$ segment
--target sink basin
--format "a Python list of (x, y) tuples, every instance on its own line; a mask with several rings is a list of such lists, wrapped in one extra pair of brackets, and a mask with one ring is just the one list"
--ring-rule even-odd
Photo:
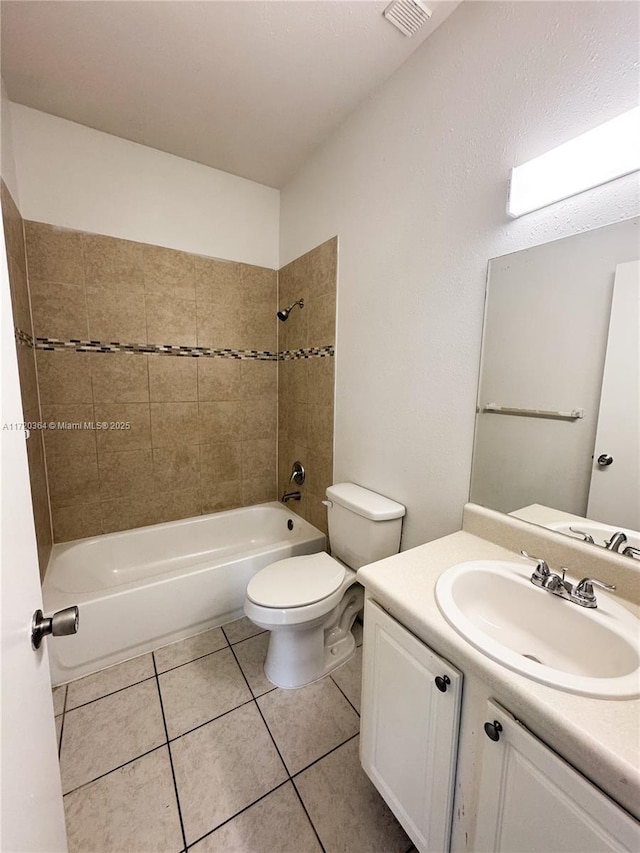
[(610, 597), (596, 589), (598, 605), (596, 609), (587, 609), (534, 586), (530, 581), (531, 567), (529, 563), (484, 560), (462, 563), (448, 569), (439, 578), (435, 591), (438, 606), (447, 622), (476, 649), (508, 668), (536, 681), (570, 692), (593, 697), (624, 699), (640, 696), (640, 620)]
[(611, 539), (612, 535), (618, 531), (624, 532), (627, 537), (627, 542), (621, 547), (620, 551), (629, 546), (640, 549), (640, 533), (626, 528), (618, 527), (590, 520), (560, 520), (562, 521), (551, 522), (544, 525), (549, 529), (563, 533), (578, 539), (584, 538), (570, 530), (571, 527), (589, 535), (594, 539), (594, 543), (604, 547), (606, 541)]

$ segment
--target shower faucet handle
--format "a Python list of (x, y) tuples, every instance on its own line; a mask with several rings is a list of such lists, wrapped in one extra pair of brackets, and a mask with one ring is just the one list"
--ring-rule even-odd
[(303, 485), (305, 481), (306, 473), (304, 467), (300, 461), (294, 461), (292, 468), (292, 472), (290, 478), (290, 483), (294, 483), (298, 485)]

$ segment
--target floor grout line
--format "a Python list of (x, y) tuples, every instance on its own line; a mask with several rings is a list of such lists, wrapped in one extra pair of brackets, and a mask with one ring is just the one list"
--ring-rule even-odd
[(191, 843), (188, 849), (199, 843), (201, 841), (229, 823), (239, 816), (244, 813), (279, 789), (291, 782), (291, 778), (288, 778), (277, 785), (272, 789), (259, 797), (244, 807), (236, 813), (223, 821), (201, 836)]
[(63, 798), (80, 790), (85, 787), (94, 783), (138, 760), (145, 757), (158, 750), (169, 745), (165, 742), (164, 742), (124, 762), (116, 767), (109, 770), (79, 785), (73, 789), (63, 793)]
[(358, 715), (359, 719), (361, 715), (359, 711), (351, 701), (345, 692), (335, 680), (332, 675), (330, 676), (331, 680), (349, 704), (354, 711)]
[(360, 731), (350, 736), (327, 752), (315, 759), (307, 765), (294, 773), (291, 778), (293, 782), (297, 776), (299, 776), (342, 747), (360, 735)]
[(208, 719), (204, 722), (199, 724), (188, 730), (172, 737), (169, 739), (168, 743), (174, 743), (181, 738), (194, 732), (225, 716), (230, 714), (237, 710), (250, 704), (256, 699), (252, 696), (251, 698), (231, 708), (212, 718)]
[(108, 697), (124, 691), (130, 688), (151, 680), (155, 677), (155, 675), (151, 675), (134, 682), (128, 685), (109, 692), (103, 695), (87, 701), (71, 708), (66, 708), (65, 714), (78, 710)]
[(187, 844), (180, 800), (170, 744), (169, 740), (168, 731), (163, 702), (155, 659), (152, 653), (152, 658), (155, 674), (155, 678), (158, 694), (161, 710), (166, 740), (166, 744), (168, 752), (172, 777), (176, 799), (177, 808), (180, 825), (183, 841), (183, 849), (187, 850)]
[[(318, 842), (323, 853), (327, 853), (323, 844), (317, 830), (310, 816), (284, 759), (273, 734), (270, 729), (262, 711), (259, 705), (256, 696), (253, 700), (264, 724), (284, 768), (290, 782), (291, 782)], [(232, 652), (245, 681), (250, 690), (251, 690), (248, 680), (232, 647)]]

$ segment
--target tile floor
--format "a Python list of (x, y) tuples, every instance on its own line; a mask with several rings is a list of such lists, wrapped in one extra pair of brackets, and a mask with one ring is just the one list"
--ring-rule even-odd
[(54, 703), (60, 750), (60, 763), (70, 853), (148, 853), (180, 853), (187, 850), (199, 853), (404, 853), (413, 849), (410, 841), (360, 767), (358, 756), (362, 626), (356, 623), (358, 648), (352, 660), (323, 680), (296, 690), (276, 689), (262, 673), (268, 637), (245, 618), (54, 689)]

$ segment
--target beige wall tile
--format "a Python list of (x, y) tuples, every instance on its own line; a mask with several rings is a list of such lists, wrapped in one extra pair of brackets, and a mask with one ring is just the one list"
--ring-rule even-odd
[(94, 288), (117, 288), (121, 292), (124, 287), (128, 291), (144, 289), (143, 245), (141, 244), (113, 237), (95, 234), (82, 234), (82, 245), (86, 286)]
[(282, 399), (306, 404), (308, 397), (308, 364), (311, 359), (293, 359), (279, 362), (279, 395)]
[(258, 302), (253, 302), (248, 306), (238, 306), (235, 310), (239, 325), (236, 329), (236, 342), (232, 348), (275, 352), (277, 348), (278, 321), (272, 303)]
[(200, 515), (200, 493), (198, 489), (190, 489), (167, 493), (147, 496), (143, 499), (139, 497), (130, 497), (119, 500), (105, 501), (101, 504), (104, 532), (112, 532)]
[(91, 356), (86, 353), (71, 351), (53, 351), (37, 350), (36, 354), (40, 399), (43, 404), (92, 403), (93, 399), (91, 380)]
[(194, 402), (151, 403), (151, 436), (153, 448), (193, 445), (199, 443), (198, 422), (198, 404)]
[(242, 505), (241, 488), (240, 480), (232, 482), (219, 482), (210, 486), (203, 485), (201, 492), (201, 499), (202, 513), (207, 514), (226, 510), (236, 508)]
[(147, 338), (145, 300), (144, 293), (140, 291), (123, 292), (106, 289), (88, 288), (86, 292), (89, 335), (91, 340), (126, 343), (147, 343)]
[(307, 256), (303, 255), (278, 271), (278, 300), (282, 307), (286, 307), (290, 304), (302, 298), (306, 301), (309, 297), (310, 291), (311, 272), (308, 263)]
[(309, 448), (322, 455), (327, 456), (332, 456), (333, 452), (333, 407), (309, 406), (308, 413), (307, 443)]
[(242, 416), (241, 439), (246, 440), (264, 438), (275, 438), (277, 426), (277, 405), (276, 400), (261, 400), (246, 401), (242, 403)]
[(0, 199), (7, 254), (13, 257), (23, 271), (26, 272), (25, 245), (22, 218), (14, 201), (4, 181), (0, 181)]
[(146, 302), (147, 334), (149, 342), (157, 344), (179, 346), (195, 346), (197, 338), (196, 331), (196, 302), (191, 300), (178, 299), (170, 296), (154, 294), (146, 294)]
[(243, 334), (242, 323), (239, 313), (239, 307), (235, 306), (228, 308), (220, 308), (210, 303), (197, 302), (197, 346), (214, 347), (220, 349), (243, 349), (239, 344)]
[(101, 516), (101, 507), (99, 503), (85, 503), (72, 506), (58, 507), (52, 509), (53, 533), (53, 542), (62, 542), (99, 535), (103, 532)]
[(83, 503), (91, 503), (97, 501), (99, 497), (99, 483), (97, 457), (95, 453), (78, 455), (62, 456), (52, 455), (47, 458), (47, 466), (50, 498), (52, 507), (67, 506)]
[(301, 445), (306, 446), (307, 442), (308, 405), (284, 400), (279, 400), (278, 427), (278, 431), (284, 440)]
[(265, 302), (272, 305), (276, 311), (278, 272), (268, 268), (239, 263), (240, 284), (244, 300), (259, 302)]
[(16, 348), (23, 412), (25, 421), (40, 420), (39, 413), (38, 388), (36, 373), (35, 351), (33, 348), (17, 343)]
[(198, 387), (198, 400), (203, 401), (224, 401), (239, 400), (243, 396), (242, 383), (242, 369), (244, 363), (235, 359), (209, 358), (203, 357), (197, 359)]
[(184, 252), (152, 245), (142, 245), (142, 256), (145, 290), (147, 294), (154, 293), (159, 293), (168, 296), (195, 301), (195, 256)]
[(8, 255), (8, 260), (9, 280), (11, 297), (13, 320), (13, 325), (25, 332), (33, 335), (33, 329), (30, 305), (29, 300), (29, 294), (26, 275), (22, 267), (12, 255)]
[(101, 501), (100, 508), (103, 531), (108, 533), (141, 527), (157, 523), (157, 514), (150, 502), (148, 496), (137, 495), (137, 496), (118, 497), (111, 500)]
[(309, 301), (307, 341), (306, 346), (311, 347), (319, 347), (335, 344), (335, 298), (333, 294), (328, 294), (317, 296), (313, 294)]
[(275, 398), (277, 394), (277, 361), (247, 360), (241, 360), (241, 394), (243, 399)]
[(308, 448), (306, 454), (306, 474), (305, 485), (308, 491), (319, 496), (324, 500), (326, 496), (326, 490), (333, 482), (333, 463), (332, 456), (319, 453), (313, 448)]
[(334, 399), (334, 376), (335, 358), (331, 357), (315, 357), (307, 360), (308, 396), (309, 403), (313, 405), (332, 406)]
[(149, 403), (111, 403), (101, 402), (95, 404), (95, 421), (110, 424), (123, 423), (129, 423), (131, 428), (125, 429), (108, 428), (96, 431), (98, 449), (100, 453), (111, 451), (119, 451), (151, 448), (150, 417)]
[(204, 490), (212, 489), (219, 482), (237, 481), (241, 479), (241, 458), (242, 446), (240, 441), (215, 444), (204, 444), (200, 446), (200, 463), (201, 485)]
[(216, 303), (220, 305), (229, 305), (238, 301), (240, 282), (240, 265), (236, 262), (220, 260), (201, 256), (195, 256), (195, 265), (196, 298), (198, 302)]
[(27, 450), (32, 504), (38, 551), (40, 574), (42, 579), (47, 566), (52, 544), (52, 537), (48, 489), (45, 465), (43, 435), (42, 431), (32, 430), (27, 443)]
[(275, 474), (275, 475), (247, 480), (242, 481), (242, 505), (247, 506), (277, 500)]
[(155, 488), (170, 490), (198, 489), (200, 481), (200, 448), (196, 445), (176, 448), (153, 448), (153, 476)]
[(90, 360), (94, 403), (144, 403), (149, 401), (149, 383), (147, 369), (147, 356), (135, 353), (97, 353), (86, 355)]
[(271, 478), (275, 485), (276, 467), (276, 443), (273, 438), (259, 439), (242, 442), (242, 481), (256, 478)]
[(82, 258), (81, 233), (37, 222), (25, 221), (25, 233), (29, 274), (30, 278), (52, 282), (82, 285), (84, 281)]
[[(53, 422), (57, 426), (53, 429), (47, 429), (44, 433), (44, 440), (47, 457), (51, 453), (63, 455), (91, 454), (96, 452), (96, 430), (82, 428), (83, 423), (94, 423), (94, 410), (93, 405), (89, 404), (60, 405), (56, 404), (42, 404), (42, 420), (46, 423)], [(71, 424), (73, 428), (58, 428), (59, 423)]]
[(334, 237), (309, 252), (307, 256), (311, 274), (311, 292), (316, 295), (328, 293), (335, 293), (337, 278), (337, 246), (338, 238)]
[(87, 340), (89, 335), (86, 303), (84, 286), (70, 284), (41, 281), (31, 277), (30, 287), (34, 332), (34, 336), (57, 338), (63, 340), (73, 339)]
[[(308, 306), (309, 298), (305, 298), (305, 305), (301, 308), (294, 308), (286, 321), (282, 322), (276, 319), (278, 324), (277, 329), (278, 341), (277, 345), (278, 351), (297, 350), (307, 347), (309, 316)], [(292, 303), (284, 301), (282, 307), (287, 307)]]
[(150, 398), (152, 402), (198, 401), (197, 384), (198, 359), (189, 357), (165, 356), (150, 356), (148, 360)]
[(233, 441), (241, 438), (242, 415), (241, 402), (200, 402), (198, 406), (199, 412), (200, 444), (217, 443)]
[(201, 503), (200, 490), (196, 487), (185, 490), (175, 491), (165, 494), (157, 494), (152, 501), (152, 506), (156, 519), (155, 523), (159, 523), (201, 515)]
[(100, 499), (105, 500), (117, 500), (130, 495), (152, 494), (154, 487), (153, 467), (151, 450), (139, 450), (101, 452), (98, 456), (98, 466), (100, 485)]

